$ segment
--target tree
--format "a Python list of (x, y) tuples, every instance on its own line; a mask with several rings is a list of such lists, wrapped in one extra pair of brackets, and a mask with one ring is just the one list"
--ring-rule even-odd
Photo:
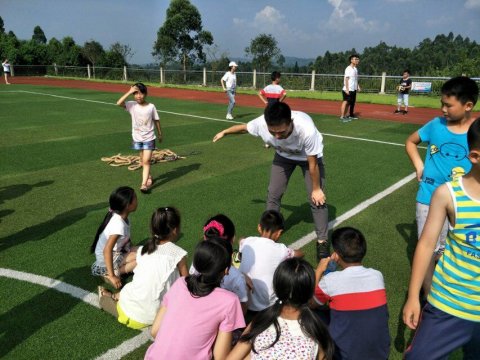
[(4, 34), (5, 33), (4, 22), (2, 18), (0, 16), (0, 34)]
[(40, 26), (36, 25), (38, 26), (35, 26), (32, 37), (32, 39), (35, 43), (40, 44), (46, 44), (47, 42), (46, 36)]
[(161, 63), (165, 65), (174, 60), (183, 63), (184, 77), (185, 82), (187, 65), (195, 63), (197, 61), (206, 62), (206, 57), (202, 47), (213, 44), (213, 35), (208, 31), (203, 30), (201, 16), (196, 7), (191, 4), (189, 0), (172, 0), (166, 12), (166, 19), (163, 25), (157, 32), (157, 39), (154, 44), (152, 55), (158, 57)]
[(117, 67), (115, 68), (122, 67), (128, 65), (127, 58), (130, 58), (133, 54), (130, 46), (121, 44), (117, 42), (110, 46), (109, 50), (104, 54), (104, 66), (109, 67)]
[(215, 73), (220, 69), (227, 69), (228, 67), (229, 62), (228, 55), (225, 51), (220, 54), (218, 54), (219, 50), (218, 45), (214, 45), (206, 47), (206, 52), (210, 60), (209, 63), (210, 66), (212, 71), (211, 74), (211, 78), (212, 84), (214, 81)]
[(82, 54), (92, 63), (93, 72), (93, 76), (95, 79), (95, 64), (99, 61), (101, 60), (104, 55), (105, 52), (101, 44), (93, 40), (90, 41), (85, 43), (82, 50)]
[(254, 66), (260, 67), (264, 74), (264, 84), (265, 82), (265, 73), (267, 68), (271, 66), (272, 59), (277, 58), (281, 55), (280, 50), (277, 46), (277, 42), (275, 38), (270, 34), (261, 34), (252, 40), (249, 47), (245, 48), (245, 52), (248, 57), (252, 57), (252, 61)]

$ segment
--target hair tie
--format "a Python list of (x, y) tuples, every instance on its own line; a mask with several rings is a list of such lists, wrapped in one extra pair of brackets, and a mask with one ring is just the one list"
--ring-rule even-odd
[(213, 228), (217, 230), (219, 234), (220, 237), (223, 237), (224, 233), (224, 226), (220, 223), (214, 220), (210, 222), (203, 228), (204, 233), (206, 233), (209, 229)]
[(280, 304), (282, 304), (282, 300), (278, 299), (278, 304), (282, 305)]
[(108, 211), (109, 213), (113, 213), (115, 211), (113, 209), (109, 208)]
[(156, 234), (155, 234), (152, 236), (156, 239), (160, 239), (160, 236)]

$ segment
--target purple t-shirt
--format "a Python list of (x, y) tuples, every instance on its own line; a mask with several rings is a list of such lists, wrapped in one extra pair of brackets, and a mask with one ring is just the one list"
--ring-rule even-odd
[(176, 281), (164, 297), (162, 303), (167, 309), (154, 342), (146, 352), (145, 359), (180, 359), (203, 360), (212, 358), (212, 348), (218, 332), (230, 332), (236, 329), (246, 327), (238, 297), (233, 293), (221, 288), (217, 288), (207, 296), (196, 298), (191, 295), (186, 285), (185, 278), (183, 277)]

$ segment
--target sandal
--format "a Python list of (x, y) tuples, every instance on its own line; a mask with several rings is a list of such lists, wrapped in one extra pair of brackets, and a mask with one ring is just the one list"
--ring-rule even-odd
[(153, 185), (153, 180), (151, 175), (149, 175), (147, 179), (147, 181), (145, 185), (149, 188)]

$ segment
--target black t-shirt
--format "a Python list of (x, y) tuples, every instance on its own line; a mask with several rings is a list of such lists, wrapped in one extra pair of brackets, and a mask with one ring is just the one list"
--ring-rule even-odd
[[(401, 78), (399, 83), (401, 87), (402, 85), (404, 88), (408, 86), (411, 86), (412, 82), (412, 80), (410, 78), (406, 79)], [(399, 92), (403, 94), (408, 94), (411, 88), (407, 88), (402, 91)]]

